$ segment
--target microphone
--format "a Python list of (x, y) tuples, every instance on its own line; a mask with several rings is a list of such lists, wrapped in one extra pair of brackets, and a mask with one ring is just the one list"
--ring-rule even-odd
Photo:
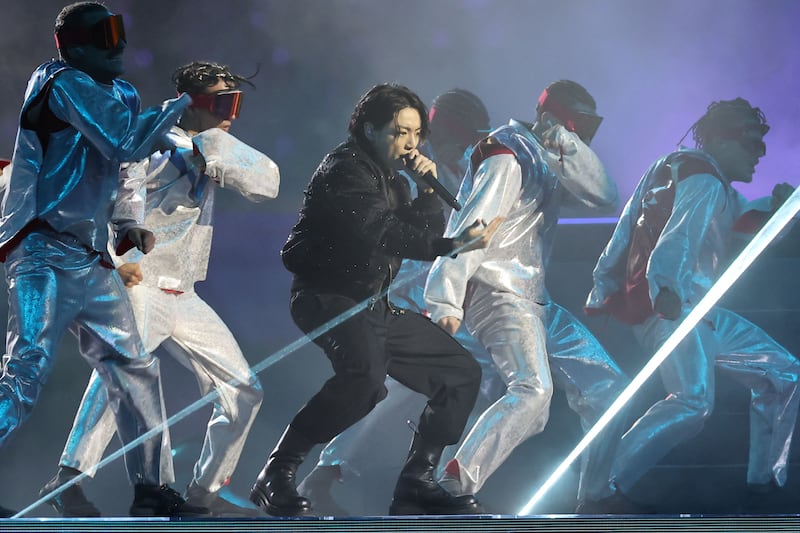
[(438, 180), (430, 171), (420, 174), (411, 168), (409, 160), (405, 158), (403, 158), (405, 169), (414, 180), (419, 183), (420, 181), (428, 187), (432, 188), (437, 195), (448, 205), (456, 211), (460, 211), (462, 207), (460, 203)]

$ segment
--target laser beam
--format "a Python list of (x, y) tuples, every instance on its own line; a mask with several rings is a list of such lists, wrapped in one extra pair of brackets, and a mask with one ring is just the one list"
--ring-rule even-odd
[[(101, 460), (93, 467), (89, 467), (83, 472), (52, 491), (44, 495), (15, 514), (10, 518), (19, 518), (51, 499), (59, 495), (70, 487), (90, 476), (85, 472), (98, 471), (145, 441), (156, 436), (183, 419), (217, 399), (219, 395), (215, 389), (184, 408), (164, 421)], [(386, 288), (379, 294), (363, 301), (325, 323), (266, 358), (256, 365), (250, 367), (256, 375), (273, 366), (290, 354), (306, 345), (372, 305), (378, 300), (387, 297), (390, 288)], [(478, 241), (481, 237), (476, 237), (454, 250), (454, 254), (461, 253), (468, 247)], [(413, 281), (417, 277), (412, 277), (391, 286), (396, 289)], [(240, 380), (233, 378), (227, 383), (233, 386), (240, 385)]]
[(518, 514), (529, 515), (535, 506), (593, 441), (627, 403), (666, 358), (717, 302), (741, 275), (776, 237), (800, 210), (800, 187), (793, 193), (758, 232), (675, 330), (665, 341), (639, 373), (632, 380), (619, 396), (534, 494)]

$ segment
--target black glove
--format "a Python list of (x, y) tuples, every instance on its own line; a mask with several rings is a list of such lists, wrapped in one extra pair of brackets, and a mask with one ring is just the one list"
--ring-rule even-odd
[(682, 305), (681, 301), (677, 294), (670, 289), (662, 287), (656, 297), (654, 305), (654, 310), (663, 318), (669, 320), (675, 320), (680, 317), (681, 313)]
[(143, 228), (134, 227), (134, 228), (129, 229), (125, 236), (118, 245), (115, 251), (116, 256), (120, 256), (135, 247), (145, 254), (149, 253), (153, 249), (155, 242), (155, 237), (153, 233)]

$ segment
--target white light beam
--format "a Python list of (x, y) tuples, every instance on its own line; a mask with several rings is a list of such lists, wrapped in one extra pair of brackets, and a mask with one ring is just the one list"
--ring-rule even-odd
[[(60, 494), (70, 487), (90, 476), (85, 472), (98, 471), (122, 456), (130, 450), (162, 432), (166, 429), (217, 399), (218, 395), (217, 390), (213, 390), (184, 408), (163, 422), (104, 458), (93, 467), (88, 467), (81, 473), (35, 501), (15, 514), (10, 518), (20, 518), (32, 510)], [(377, 295), (360, 303), (325, 323), (266, 358), (251, 368), (254, 373), (258, 374), (279, 362), (287, 356), (372, 305), (375, 301), (387, 297), (389, 289), (387, 288)], [(464, 249), (478, 241), (482, 237), (478, 236), (467, 242), (453, 251), (454, 254), (461, 253)], [(396, 289), (405, 285), (417, 278), (410, 278), (391, 286)], [(234, 378), (227, 383), (233, 386), (240, 385), (240, 381)]]
[(610, 422), (615, 415), (621, 410), (658, 367), (683, 339), (711, 309), (734, 283), (800, 210), (800, 186), (794, 192), (759, 231), (676, 329), (666, 340), (640, 372), (632, 380), (608, 409), (535, 493), (523, 508), (519, 511), (518, 515), (529, 515), (534, 507), (562, 476), (570, 466)]

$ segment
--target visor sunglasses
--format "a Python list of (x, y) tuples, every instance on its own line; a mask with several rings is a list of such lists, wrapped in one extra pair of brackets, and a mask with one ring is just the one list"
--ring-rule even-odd
[(217, 117), (223, 120), (233, 120), (239, 117), (243, 92), (242, 91), (234, 90), (207, 94), (201, 94), (192, 96), (192, 102), (191, 107), (207, 110)]
[(741, 145), (741, 146), (751, 154), (760, 157), (766, 156), (766, 144), (761, 137), (767, 132), (762, 129), (757, 131), (762, 135), (756, 137), (748, 133), (753, 130), (743, 130), (737, 140)]
[(544, 111), (548, 111), (561, 121), (566, 129), (577, 134), (585, 144), (589, 144), (592, 140), (603, 120), (603, 117), (592, 113), (577, 111), (550, 97), (546, 89), (540, 96), (538, 102), (540, 109)]
[(54, 36), (57, 48), (60, 50), (70, 46), (83, 45), (88, 44), (100, 49), (112, 49), (117, 47), (121, 41), (126, 41), (125, 32), (122, 15), (111, 15), (86, 28), (78, 28), (58, 31)]

